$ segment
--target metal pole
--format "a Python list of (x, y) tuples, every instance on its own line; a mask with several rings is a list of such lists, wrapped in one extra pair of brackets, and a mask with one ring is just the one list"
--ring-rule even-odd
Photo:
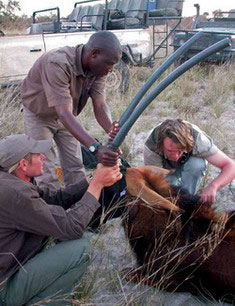
[(133, 112), (130, 116), (128, 120), (124, 123), (120, 130), (112, 142), (108, 143), (111, 150), (115, 151), (122, 143), (132, 126), (142, 113), (153, 100), (169, 85), (181, 75), (195, 65), (209, 56), (218, 51), (230, 45), (230, 41), (228, 37), (222, 40), (205, 49), (187, 61), (172, 72), (163, 80), (158, 84), (156, 88), (152, 90), (152, 91), (143, 101)]
[(108, 0), (105, 1), (105, 6), (104, 19), (103, 26), (103, 30), (107, 30), (107, 26), (108, 16)]

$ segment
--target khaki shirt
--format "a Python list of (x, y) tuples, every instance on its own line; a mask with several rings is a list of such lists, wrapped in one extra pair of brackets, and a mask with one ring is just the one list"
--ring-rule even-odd
[(73, 113), (76, 117), (85, 106), (89, 97), (93, 100), (104, 99), (105, 77), (96, 77), (89, 71), (84, 71), (82, 67), (82, 55), (83, 45), (79, 45), (75, 47), (65, 47), (47, 52), (40, 57), (35, 63), (22, 83), (21, 90), (22, 102), (24, 106), (32, 112), (42, 117), (49, 117), (58, 118), (54, 107), (57, 106), (67, 104), (72, 104), (73, 108)]
[[(78, 184), (70, 185), (65, 190), (51, 191), (48, 189), (42, 189), (30, 183), (25, 182), (13, 175), (0, 171), (0, 192), (1, 196), (0, 201), (0, 288), (3, 287), (8, 278), (12, 275), (24, 264), (37, 253), (38, 253), (49, 236), (62, 240), (69, 239), (77, 239), (81, 237), (85, 228), (90, 221), (94, 213), (100, 205), (94, 196), (87, 192), (88, 183), (85, 179)], [(75, 203), (72, 209), (68, 208)]]

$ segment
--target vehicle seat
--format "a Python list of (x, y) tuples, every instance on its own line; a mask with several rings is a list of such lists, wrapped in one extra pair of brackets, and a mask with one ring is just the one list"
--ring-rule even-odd
[(127, 17), (138, 18), (139, 20), (143, 19), (145, 11), (145, 0), (132, 0), (131, 4), (126, 14)]
[(183, 3), (185, 1), (181, 0), (158, 0), (157, 5), (157, 9), (149, 11), (149, 17), (154, 17), (171, 16), (180, 16), (182, 15)]
[(144, 6), (145, 0), (121, 0), (116, 10), (111, 14), (110, 13), (110, 18), (108, 24), (108, 29), (123, 29), (126, 27), (135, 27), (141, 24), (144, 14)]
[(108, 10), (111, 11), (118, 9), (118, 6), (120, 2), (120, 0), (110, 0), (112, 1), (108, 2)]
[(71, 22), (76, 22), (78, 18), (78, 16), (81, 10), (81, 6), (77, 7), (75, 7), (72, 12), (68, 17), (68, 21)]
[(82, 6), (79, 13), (77, 17), (77, 22), (82, 23), (84, 24), (81, 26), (85, 26), (85, 23), (90, 22), (91, 19), (92, 18), (86, 15), (90, 15), (90, 12), (92, 8), (91, 6)]
[(104, 17), (104, 5), (102, 4), (97, 4), (93, 6), (92, 9), (89, 14), (95, 16), (91, 16), (90, 20), (91, 24), (91, 27), (97, 30), (101, 30), (102, 28)]
[(102, 28), (104, 17), (104, 5), (102, 4), (97, 4), (93, 6), (83, 6), (75, 7), (72, 12), (69, 16), (67, 21), (62, 22), (62, 29), (66, 31), (72, 32), (80, 30), (84, 31), (94, 29), (99, 30), (103, 29)]
[(110, 0), (112, 1), (108, 2), (108, 18), (109, 20), (114, 13), (115, 15), (115, 12), (118, 12), (118, 8), (119, 6), (120, 0)]

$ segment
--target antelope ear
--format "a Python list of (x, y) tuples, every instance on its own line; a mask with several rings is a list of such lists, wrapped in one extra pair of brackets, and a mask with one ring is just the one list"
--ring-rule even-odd
[(139, 171), (138, 172), (138, 168), (128, 168), (126, 174), (127, 191), (133, 196), (139, 197), (140, 198), (144, 201), (152, 206), (156, 205), (164, 208), (167, 209), (175, 211), (181, 211), (179, 207), (172, 203), (168, 200), (163, 197), (153, 190), (148, 186), (143, 174)]

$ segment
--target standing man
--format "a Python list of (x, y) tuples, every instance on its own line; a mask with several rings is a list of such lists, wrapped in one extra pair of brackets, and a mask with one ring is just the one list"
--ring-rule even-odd
[(210, 204), (215, 203), (217, 191), (231, 182), (235, 177), (235, 162), (221, 151), (217, 147), (213, 142), (213, 140), (196, 126), (188, 122), (178, 119), (172, 120), (168, 119), (161, 123), (153, 130), (145, 143), (144, 154), (144, 164), (158, 166), (175, 171), (167, 177), (170, 184), (184, 188), (191, 194), (195, 194), (198, 190), (208, 162), (221, 170), (220, 174), (203, 190), (201, 197), (202, 201)]
[[(78, 183), (56, 191), (52, 191), (47, 188), (43, 189), (32, 184), (30, 180), (43, 174), (43, 163), (45, 159), (44, 154), (51, 148), (51, 141), (47, 140), (37, 141), (26, 135), (12, 135), (0, 141), (0, 275), (0, 302), (7, 306), (32, 305), (44, 300), (51, 300), (53, 305), (70, 305), (69, 301), (73, 298), (70, 295), (86, 270), (89, 262), (91, 250), (90, 242), (83, 236), (83, 232), (93, 216), (94, 212), (100, 207), (99, 200), (103, 187), (107, 187), (118, 181), (121, 177), (118, 165), (109, 168), (99, 164), (93, 174), (93, 179), (91, 180), (85, 178)], [(54, 246), (45, 248), (50, 236), (61, 241)]]
[[(23, 82), (21, 88), (22, 102), (24, 106), (24, 119), (25, 133), (33, 138), (37, 140), (54, 139), (58, 149), (58, 153), (64, 176), (64, 181), (66, 186), (72, 183), (78, 182), (84, 175), (84, 170), (81, 153), (80, 142), (86, 146), (99, 159), (97, 160), (106, 166), (112, 166), (117, 163), (118, 153), (110, 151), (107, 146), (103, 146), (92, 137), (87, 132), (79, 123), (76, 118), (85, 106), (89, 97), (91, 98), (95, 116), (98, 122), (107, 133), (112, 137), (116, 125), (112, 122), (109, 108), (105, 101), (104, 91), (105, 83), (105, 78), (119, 60), (122, 54), (122, 49), (119, 41), (113, 33), (108, 31), (101, 31), (93, 34), (85, 45), (78, 45), (75, 47), (65, 47), (50, 51), (44, 54), (36, 61)], [(53, 148), (46, 154), (45, 169), (45, 173), (38, 181), (42, 184), (51, 185), (51, 188), (59, 188), (59, 183), (55, 174), (54, 168), (55, 160), (55, 152)]]

